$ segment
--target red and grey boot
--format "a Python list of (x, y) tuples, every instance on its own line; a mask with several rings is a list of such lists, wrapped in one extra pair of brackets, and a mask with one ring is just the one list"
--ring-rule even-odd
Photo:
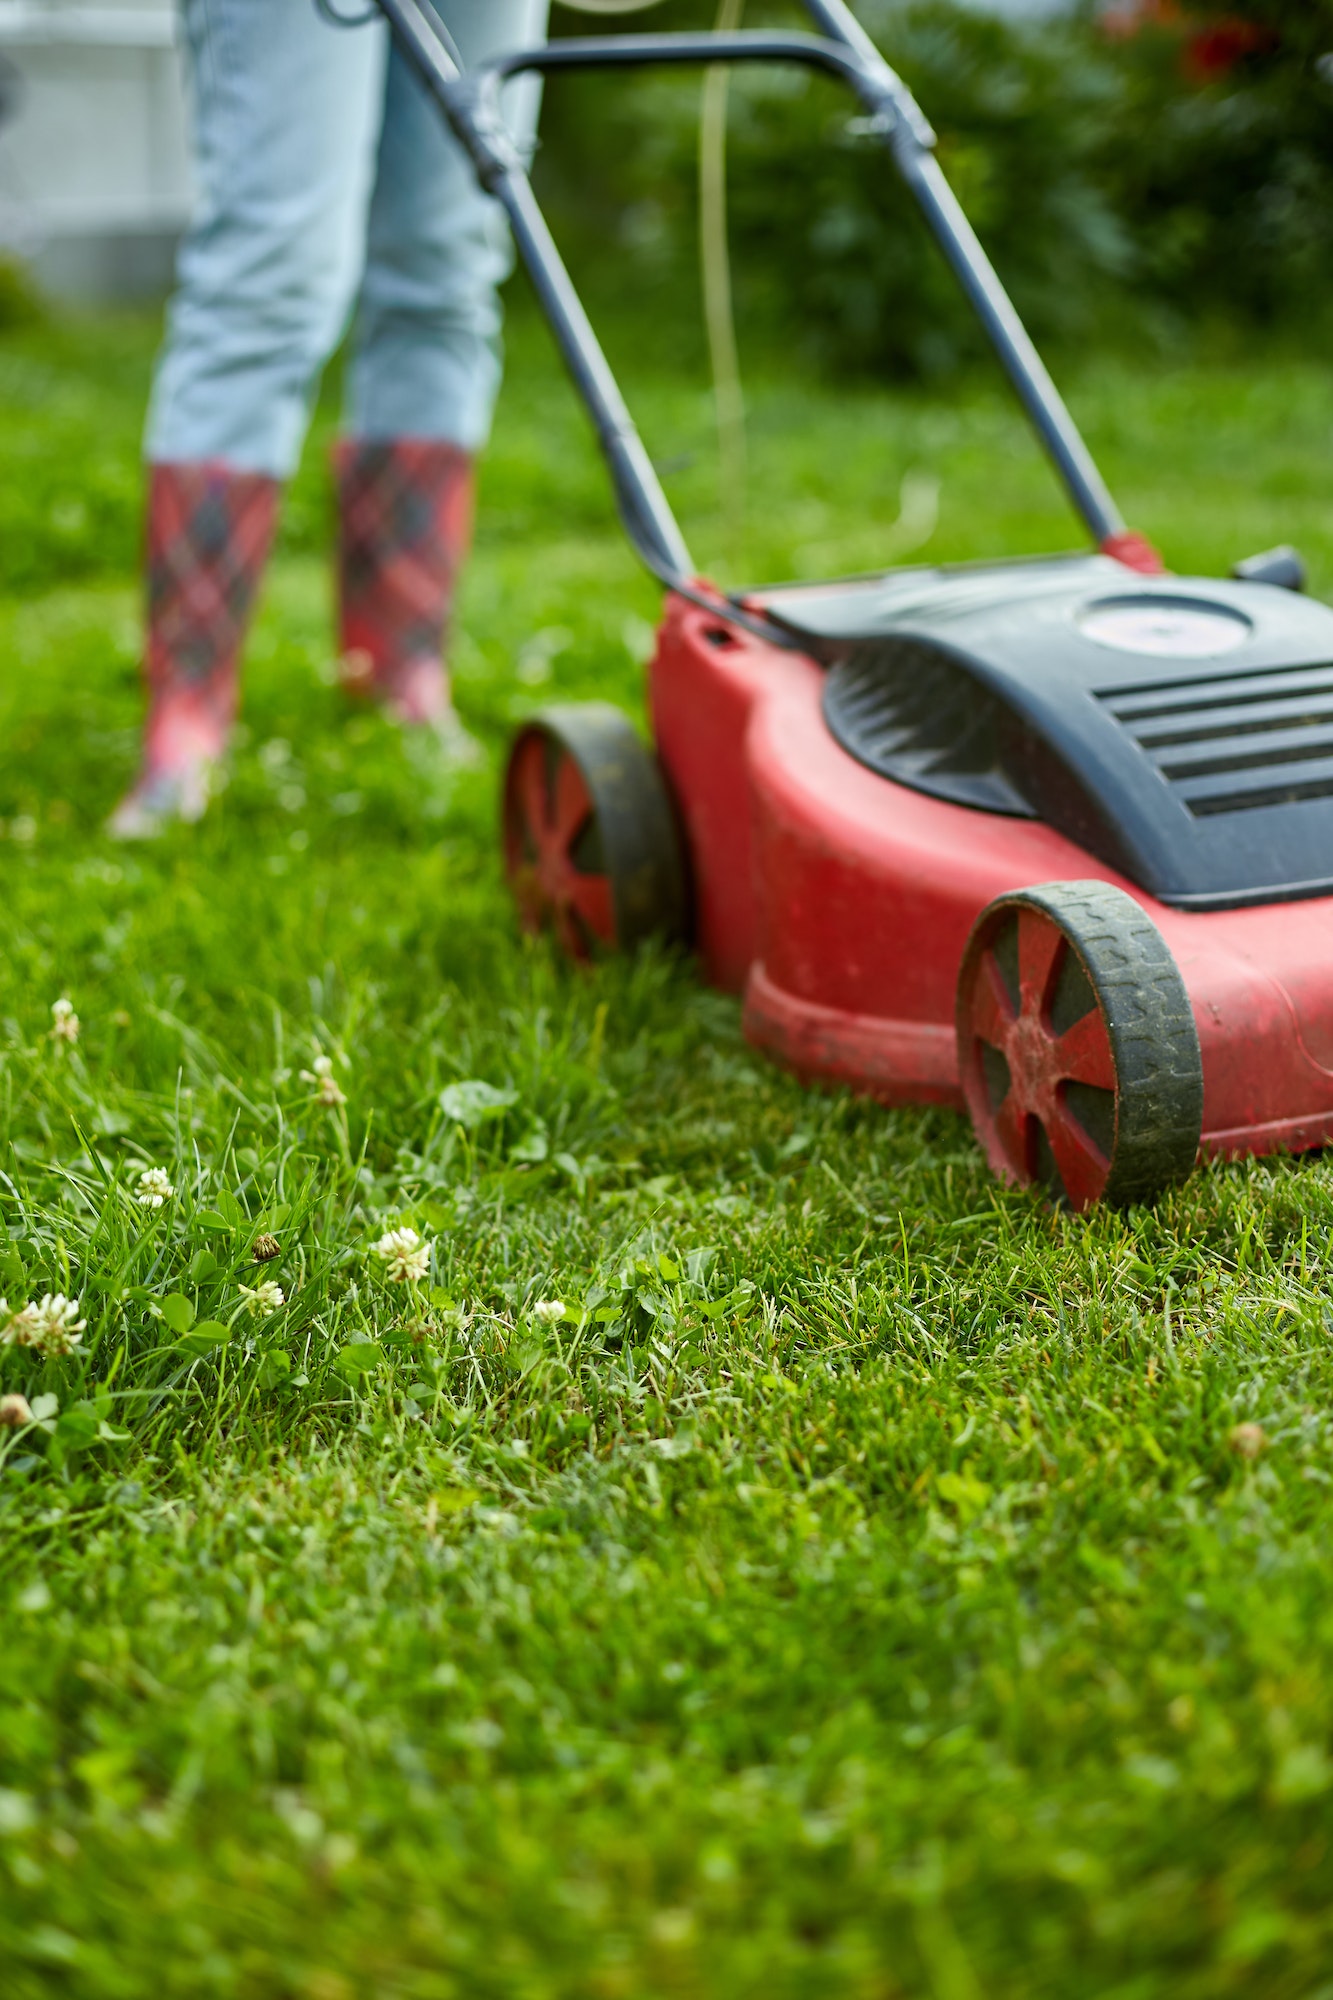
[(266, 475), (236, 471), (218, 463), (154, 464), (150, 469), (146, 541), (147, 626), (145, 668), (149, 702), (140, 775), (107, 824), (112, 835), (128, 839), (156, 834), (170, 819), (197, 820), (206, 806), (212, 773), (225, 748), (237, 708), (240, 649), (274, 532), (279, 483)]
[(339, 502), (339, 600), (343, 683), (350, 693), (373, 697), (401, 722), (427, 725), (456, 752), (473, 748), (453, 709), (445, 658), (456, 580), (470, 546), (474, 503), (474, 460), (456, 445), (434, 440), (346, 440), (334, 447), (334, 466)]

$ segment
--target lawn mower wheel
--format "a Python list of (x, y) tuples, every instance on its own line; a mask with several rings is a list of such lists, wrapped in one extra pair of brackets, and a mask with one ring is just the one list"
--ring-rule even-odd
[(1042, 885), (998, 898), (985, 909), (971, 933), (959, 978), (957, 1016), (960, 1077), (976, 1130), (994, 1172), (1011, 1183), (1040, 1184), (1075, 1209), (1148, 1200), (1190, 1172), (1199, 1147), (1203, 1096), (1202, 1064), (1194, 1018), (1180, 973), (1162, 936), (1136, 901), (1113, 885), (1093, 880)]
[(504, 838), (507, 875), (525, 930), (552, 929), (562, 950), (574, 960), (587, 961), (598, 948), (631, 952), (650, 938), (681, 943), (687, 932), (686, 877), (681, 841), (659, 766), (622, 713), (607, 703), (552, 706), (537, 713), (518, 733), (510, 755), (504, 790)]

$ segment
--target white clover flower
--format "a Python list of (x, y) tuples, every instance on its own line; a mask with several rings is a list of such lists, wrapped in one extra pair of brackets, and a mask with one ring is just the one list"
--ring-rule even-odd
[(375, 1254), (385, 1261), (388, 1275), (395, 1283), (418, 1282), (426, 1276), (429, 1268), (432, 1244), (422, 1239), (413, 1228), (405, 1226), (385, 1233), (372, 1247)]
[(261, 1318), (268, 1318), (286, 1303), (282, 1287), (275, 1281), (265, 1281), (253, 1288), (240, 1284), (239, 1290), (252, 1315)]
[(566, 1317), (568, 1309), (562, 1301), (549, 1299), (536, 1301), (531, 1310), (533, 1317), (548, 1323), (554, 1323)]
[(87, 1321), (78, 1317), (80, 1300), (58, 1293), (44, 1295), (35, 1309), (36, 1338), (33, 1344), (48, 1356), (68, 1354), (79, 1343)]
[(26, 1398), (21, 1393), (12, 1393), (0, 1396), (0, 1429), (17, 1429), (33, 1422), (33, 1412)]
[(52, 1005), (53, 1028), (51, 1032), (53, 1039), (73, 1044), (78, 1040), (80, 1029), (79, 1018), (68, 998), (60, 997)]
[(315, 1086), (314, 1100), (317, 1105), (328, 1108), (336, 1108), (346, 1103), (346, 1097), (333, 1075), (333, 1061), (326, 1054), (314, 1059), (313, 1069), (300, 1071), (300, 1079)]
[(78, 1318), (79, 1301), (58, 1293), (44, 1295), (40, 1302), (31, 1302), (16, 1311), (12, 1310), (6, 1301), (0, 1299), (0, 1344), (29, 1346), (49, 1357), (69, 1354), (79, 1342), (87, 1321)]
[(6, 1301), (0, 1300), (0, 1312), (4, 1317), (3, 1327), (0, 1331), (0, 1341), (7, 1345), (34, 1346), (38, 1345), (38, 1307), (35, 1302), (11, 1309)]
[(165, 1171), (157, 1166), (142, 1171), (139, 1177), (136, 1201), (147, 1208), (156, 1209), (174, 1197), (175, 1189)]

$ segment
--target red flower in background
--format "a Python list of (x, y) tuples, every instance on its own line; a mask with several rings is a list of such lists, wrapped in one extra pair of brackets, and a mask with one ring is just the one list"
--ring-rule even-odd
[(1275, 47), (1278, 37), (1272, 29), (1238, 17), (1225, 17), (1206, 26), (1191, 25), (1190, 14), (1173, 0), (1127, 0), (1111, 9), (1101, 18), (1104, 31), (1113, 39), (1127, 39), (1151, 27), (1179, 30), (1182, 36), (1182, 67), (1189, 82), (1201, 87), (1227, 76), (1244, 57)]
[(1224, 20), (1191, 35), (1186, 44), (1183, 57), (1186, 74), (1193, 83), (1204, 85), (1224, 77), (1245, 57), (1273, 47), (1278, 39), (1273, 31), (1256, 23), (1233, 18)]

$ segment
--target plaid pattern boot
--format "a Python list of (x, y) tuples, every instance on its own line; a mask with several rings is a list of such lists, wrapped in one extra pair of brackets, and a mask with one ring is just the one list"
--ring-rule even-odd
[(344, 440), (333, 451), (340, 524), (340, 628), (344, 686), (352, 693), (373, 696), (401, 721), (432, 726), (442, 739), (461, 747), (468, 741), (454, 713), (444, 657), (456, 580), (471, 541), (475, 473), (472, 456), (457, 446), (439, 441), (401, 439), (389, 441)]
[(279, 483), (266, 475), (238, 472), (216, 463), (153, 465), (150, 469), (146, 541), (147, 629), (145, 667), (149, 703), (140, 776), (109, 822), (112, 834), (128, 839), (157, 833), (169, 819), (197, 820), (206, 806), (211, 774), (224, 750), (237, 707), (240, 648), (274, 532)]

